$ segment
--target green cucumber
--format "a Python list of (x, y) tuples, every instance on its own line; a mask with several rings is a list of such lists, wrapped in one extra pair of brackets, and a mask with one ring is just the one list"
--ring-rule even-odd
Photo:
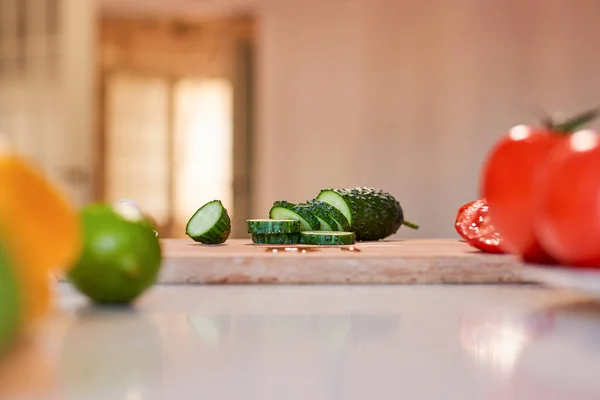
[(258, 244), (295, 244), (299, 243), (300, 239), (300, 233), (286, 233), (284, 234), (253, 234), (252, 239), (253, 243)]
[(225, 242), (229, 237), (231, 230), (231, 222), (227, 211), (219, 199), (207, 203), (197, 210), (187, 223), (186, 228), (186, 234), (193, 240), (205, 244), (220, 244)]
[[(325, 226), (322, 225), (320, 230), (327, 231), (350, 231), (350, 225), (346, 217), (335, 207), (327, 203), (317, 200), (312, 200), (307, 202), (311, 212), (317, 217), (326, 221)], [(330, 229), (327, 228), (328, 225)]]
[(401, 225), (417, 229), (416, 225), (404, 220), (403, 210), (398, 201), (390, 194), (379, 189), (364, 187), (351, 187), (353, 188), (332, 189), (322, 190), (317, 199), (333, 206), (346, 216), (350, 224), (350, 231), (356, 232), (356, 241), (373, 241), (385, 238), (397, 232)]
[(332, 226), (330, 225), (324, 220), (321, 217), (317, 216), (316, 216), (319, 221), (320, 225), (320, 230), (325, 231), (330, 231), (334, 230)]
[(355, 234), (351, 232), (323, 231), (308, 231), (300, 233), (300, 243), (310, 245), (350, 245), (355, 243)]
[(274, 220), (289, 219), (299, 220), (301, 226), (300, 231), (319, 230), (320, 228), (320, 222), (316, 216), (310, 212), (306, 205), (292, 203), (285, 201), (276, 201), (273, 205), (269, 213), (269, 218)]
[(289, 220), (261, 219), (251, 219), (247, 221), (247, 227), (248, 233), (253, 234), (269, 234), (292, 233), (296, 233), (300, 232), (300, 222), (297, 220), (287, 219)]

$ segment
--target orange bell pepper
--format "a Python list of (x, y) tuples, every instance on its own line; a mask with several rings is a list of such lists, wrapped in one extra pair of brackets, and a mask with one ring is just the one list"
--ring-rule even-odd
[(65, 271), (79, 254), (81, 242), (80, 222), (76, 209), (60, 191), (36, 168), (21, 157), (6, 151), (0, 145), (0, 241), (9, 251), (19, 267), (17, 273), (23, 289), (26, 321), (38, 316), (47, 310), (50, 302), (51, 292), (50, 280), (52, 271)]

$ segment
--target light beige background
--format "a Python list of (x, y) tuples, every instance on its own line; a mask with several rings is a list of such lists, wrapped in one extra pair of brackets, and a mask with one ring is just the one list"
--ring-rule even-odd
[[(476, 197), (480, 167), (491, 144), (513, 124), (532, 121), (541, 109), (574, 112), (600, 103), (599, 45), (600, 41), (600, 1), (594, 0), (213, 0), (205, 2), (210, 12), (248, 11), (256, 15), (258, 25), (257, 63), (254, 189), (252, 195), (253, 217), (264, 216), (274, 199), (298, 201), (315, 196), (322, 187), (348, 185), (375, 185), (392, 192), (401, 200), (408, 218), (422, 225), (421, 231), (400, 230), (400, 236), (454, 237), (453, 222), (457, 207)], [(45, 84), (42, 77), (26, 83), (0, 78), (0, 130), (8, 131), (16, 142), (69, 187), (79, 203), (92, 198), (94, 173), (93, 148), (96, 144), (93, 108), (94, 100), (94, 43), (93, 20), (102, 12), (114, 12), (122, 2), (104, 0), (105, 6), (96, 8), (93, 1), (65, 0), (63, 26), (64, 52), (61, 56), (62, 74), (60, 80)], [(156, 13), (186, 9), (186, 0), (130, 2), (132, 14), (154, 3), (163, 5), (149, 10)], [(74, 184), (73, 172), (79, 172), (79, 180)]]
[(392, 192), (401, 200), (408, 218), (422, 224), (418, 232), (401, 229), (401, 236), (444, 237), (454, 235), (453, 224), (456, 210), (462, 203), (476, 198), (480, 167), (491, 144), (511, 125), (531, 121), (539, 109), (573, 111), (600, 104), (600, 72), (598, 63), (600, 47), (600, 0), (423, 0), (326, 0), (279, 1), (273, 0), (261, 6), (259, 27), (258, 160), (255, 212), (258, 217), (274, 198), (301, 200), (318, 192), (321, 187), (358, 184), (379, 186)]

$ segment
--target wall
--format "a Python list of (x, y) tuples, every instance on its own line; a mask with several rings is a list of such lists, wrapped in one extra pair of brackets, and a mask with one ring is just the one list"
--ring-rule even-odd
[(479, 169), (491, 144), (512, 125), (534, 121), (543, 110), (573, 113), (599, 103), (600, 76), (597, 71), (597, 44), (600, 38), (600, 2), (593, 0), (454, 0), (450, 2), (443, 0), (319, 0), (285, 1), (272, 0), (260, 4), (259, 16), (257, 105), (258, 109), (254, 217), (264, 216), (273, 201), (279, 199), (298, 201), (315, 196), (322, 187), (347, 185), (373, 185), (389, 190), (400, 199), (408, 219), (421, 224), (422, 229), (416, 232), (400, 229), (399, 236), (436, 237), (454, 236), (453, 223), (456, 210), (461, 204), (477, 197)]
[[(0, 3), (0, 133), (6, 136), (17, 151), (34, 160), (50, 176), (63, 185), (76, 203), (83, 204), (91, 200), (92, 196), (94, 164), (93, 152), (94, 142), (93, 86), (95, 27), (95, 9), (92, 2), (77, 0), (40, 0), (25, 2), (13, 0)], [(17, 16), (17, 5), (24, 8), (26, 22), (19, 26)]]

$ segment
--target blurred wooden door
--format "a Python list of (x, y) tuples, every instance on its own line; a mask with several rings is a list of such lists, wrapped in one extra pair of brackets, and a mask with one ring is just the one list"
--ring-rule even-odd
[(221, 199), (232, 216), (232, 237), (245, 236), (245, 220), (250, 217), (252, 162), (252, 80), (253, 48), (252, 19), (235, 17), (184, 21), (166, 18), (132, 19), (107, 18), (100, 21), (99, 87), (103, 88), (99, 97), (100, 164), (98, 169), (99, 183), (96, 196), (99, 200), (113, 201), (117, 198), (130, 197), (156, 218), (162, 237), (182, 237), (185, 233), (185, 225), (193, 213), (208, 200)]
[(113, 201), (122, 198), (129, 198), (135, 201), (156, 220), (161, 234), (167, 233), (170, 225), (169, 161), (170, 123), (169, 107), (170, 85), (168, 80), (154, 76), (144, 76), (128, 73), (118, 72), (107, 75), (105, 91), (105, 114), (104, 167), (104, 196), (107, 201)]
[(173, 78), (158, 75), (138, 74), (130, 72), (114, 72), (106, 76), (105, 89), (104, 188), (104, 198), (109, 202), (123, 197), (134, 200), (156, 220), (160, 234), (165, 237), (183, 237), (188, 218), (202, 205), (212, 199), (220, 199), (233, 217), (233, 86), (225, 79)]
[(173, 82), (173, 123), (172, 136), (174, 140), (172, 151), (172, 163), (173, 181), (172, 194), (173, 230), (174, 234), (184, 232), (187, 221), (200, 206), (211, 200), (220, 199), (232, 218), (236, 213), (233, 202), (233, 87), (226, 79), (203, 79), (186, 78)]

